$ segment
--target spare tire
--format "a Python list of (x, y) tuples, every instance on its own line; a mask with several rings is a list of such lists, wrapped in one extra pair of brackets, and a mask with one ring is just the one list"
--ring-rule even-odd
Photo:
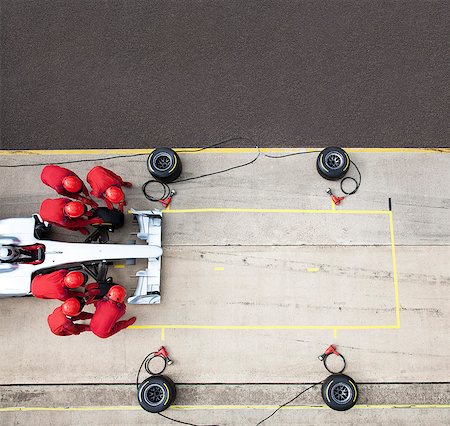
[(350, 164), (350, 159), (348, 155), (342, 148), (338, 147), (328, 147), (322, 150), (317, 158), (316, 165), (317, 170), (320, 175), (324, 178), (328, 180), (337, 180), (342, 178), (347, 172), (349, 168)]
[(149, 156), (147, 160), (147, 166), (150, 173), (156, 180), (167, 183), (172, 182), (180, 176), (182, 169), (181, 161), (177, 153), (170, 148), (162, 147), (154, 150)]
[(117, 209), (113, 209), (111, 210), (106, 207), (99, 207), (93, 210), (95, 218), (96, 217), (102, 218), (103, 222), (100, 226), (104, 226), (110, 229), (117, 229), (121, 228), (124, 224), (125, 218), (123, 213)]
[(327, 405), (334, 410), (341, 411), (345, 411), (353, 407), (356, 403), (358, 396), (358, 392), (356, 384), (349, 376), (342, 374), (332, 374), (322, 383), (322, 398)]
[(156, 413), (163, 411), (169, 407), (174, 401), (176, 397), (176, 390), (175, 385), (172, 380), (165, 376), (161, 375), (154, 376), (151, 376), (138, 385), (138, 399), (139, 403), (143, 409), (149, 412)]

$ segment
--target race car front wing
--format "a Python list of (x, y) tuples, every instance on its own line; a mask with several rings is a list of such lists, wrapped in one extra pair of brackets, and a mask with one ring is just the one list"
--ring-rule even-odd
[[(134, 295), (127, 299), (129, 304), (159, 304), (161, 300), (160, 291), (161, 261), (161, 256), (157, 258), (149, 258), (147, 268), (139, 271), (136, 274), (138, 280), (136, 289)], [(162, 243), (162, 213), (158, 210), (152, 210), (142, 211), (130, 209), (130, 212), (135, 215), (139, 226), (138, 238), (145, 241), (151, 246), (161, 247)]]

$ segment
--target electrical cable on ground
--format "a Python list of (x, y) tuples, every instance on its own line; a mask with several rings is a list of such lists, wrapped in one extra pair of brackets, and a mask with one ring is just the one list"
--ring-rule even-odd
[(302, 391), (293, 398), (285, 403), (281, 405), (274, 411), (268, 416), (255, 425), (258, 426), (273, 416), (281, 409), (289, 404), (295, 400), (300, 396), (309, 390), (323, 382), (323, 379), (322, 381), (315, 383)]
[[(197, 176), (177, 180), (173, 183), (180, 183), (199, 179), (220, 174), (248, 166), (254, 163), (262, 156), (273, 159), (277, 159), (284, 158), (296, 155), (301, 155), (321, 152), (318, 150), (308, 151), (304, 151), (282, 155), (276, 156), (266, 154), (261, 151), (257, 145), (255, 148), (259, 152), (253, 159), (245, 163), (241, 164), (217, 171)], [(169, 185), (154, 179), (152, 179), (145, 182), (142, 187), (142, 191), (144, 195), (149, 201), (160, 202), (167, 199), (171, 190)], [(158, 183), (162, 185), (163, 189), (163, 195), (159, 198), (150, 194), (148, 191), (148, 186), (155, 183)], [(196, 152), (233, 141), (238, 140), (243, 140), (252, 141), (250, 138), (238, 137), (236, 138), (231, 138), (209, 146), (193, 151), (189, 150), (183, 151), (176, 151), (179, 152)], [(147, 162), (147, 167), (150, 173), (148, 161)]]
[[(280, 155), (270, 155), (262, 152), (257, 145), (256, 148), (259, 151), (255, 158), (245, 163), (217, 171), (201, 175), (177, 180), (172, 183), (180, 183), (199, 179), (220, 174), (248, 166), (254, 163), (262, 156), (272, 159), (280, 159), (298, 155), (302, 155), (322, 152), (319, 150), (304, 151)], [(144, 195), (149, 201), (158, 202), (162, 202), (169, 197), (171, 190), (170, 186), (166, 183), (151, 178), (142, 185), (142, 191)], [(361, 174), (358, 167), (351, 159), (350, 162), (356, 169), (358, 173), (358, 179), (348, 176), (341, 179), (340, 184), (341, 191), (347, 196), (355, 194), (359, 189), (361, 182)], [(161, 184), (163, 192), (161, 197), (151, 195), (148, 190), (149, 185), (156, 184)], [(230, 138), (232, 139), (225, 140), (213, 145), (199, 149), (195, 151), (184, 151), (187, 152), (195, 152), (232, 141), (241, 139), (251, 141), (251, 139), (245, 138)], [(347, 180), (353, 181), (355, 184), (355, 188), (351, 191), (346, 191), (343, 187), (343, 183)], [(147, 159), (147, 166), (149, 173), (150, 171), (149, 162)]]
[[(119, 155), (104, 157), (100, 157), (78, 160), (70, 160), (51, 163), (57, 165), (69, 164), (87, 162), (100, 161), (104, 161), (121, 158), (129, 158), (141, 156), (148, 156), (148, 153), (139, 153), (135, 154), (129, 154)], [(176, 151), (184, 153), (193, 152), (199, 152), (207, 149), (212, 148), (231, 142), (241, 140), (245, 140), (253, 143), (253, 140), (249, 138), (243, 137), (234, 137), (228, 139), (217, 142), (201, 148), (195, 149), (186, 149), (178, 150)], [(0, 168), (10, 168), (25, 167), (44, 166), (50, 163), (28, 163), (24, 164), (7, 165), (0, 164)]]
[(187, 422), (179, 421), (181, 420), (174, 419), (165, 415), (161, 413), (156, 413), (162, 417), (172, 421), (178, 423), (191, 426), (219, 426), (217, 425), (199, 425)]
[[(355, 178), (348, 176), (341, 179), (340, 184), (340, 188), (343, 193), (347, 196), (351, 195), (356, 193), (359, 188), (361, 184), (361, 178), (362, 180), (361, 174), (359, 169), (356, 165), (351, 159), (350, 162), (356, 169), (360, 178), (357, 181)], [(343, 183), (347, 180), (349, 180), (354, 182), (355, 183), (355, 187), (352, 191), (348, 191), (348, 193), (343, 187)]]

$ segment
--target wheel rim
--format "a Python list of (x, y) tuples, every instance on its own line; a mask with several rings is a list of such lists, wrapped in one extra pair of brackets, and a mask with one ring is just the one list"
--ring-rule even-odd
[(335, 170), (341, 167), (344, 163), (344, 156), (340, 153), (336, 151), (332, 151), (327, 154), (326, 155), (324, 161), (327, 167), (331, 169)]
[(331, 389), (330, 393), (331, 398), (336, 404), (340, 404), (340, 405), (348, 403), (351, 400), (352, 396), (352, 391), (349, 385), (343, 382), (337, 382)]
[(165, 391), (161, 385), (157, 384), (151, 384), (145, 391), (143, 397), (144, 395), (144, 400), (151, 406), (157, 406), (161, 404), (161, 403), (164, 399), (165, 395)]
[(173, 164), (173, 160), (171, 156), (166, 153), (160, 153), (156, 154), (153, 160), (153, 165), (155, 169), (161, 172), (167, 171), (171, 168)]

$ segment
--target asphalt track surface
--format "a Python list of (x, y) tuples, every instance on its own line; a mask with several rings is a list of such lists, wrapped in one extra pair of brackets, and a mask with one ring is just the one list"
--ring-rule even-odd
[(450, 139), (449, 111), (450, 11), (447, 1), (303, 1), (253, 0), (181, 1), (3, 0), (1, 7), (1, 149), (147, 148), (157, 146), (202, 146), (234, 136), (244, 136), (253, 139), (232, 144), (236, 146), (326, 146), (335, 144), (348, 147), (447, 147)]

